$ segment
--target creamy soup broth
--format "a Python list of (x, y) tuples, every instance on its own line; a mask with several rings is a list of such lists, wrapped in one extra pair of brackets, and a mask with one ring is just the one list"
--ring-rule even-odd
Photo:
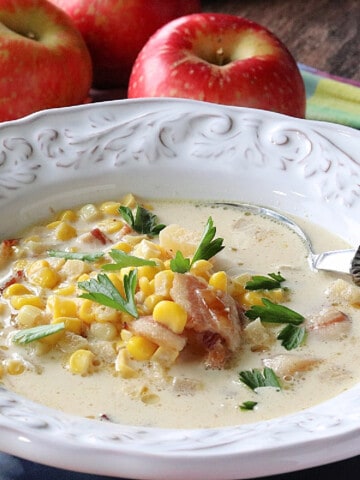
[[(73, 414), (96, 419), (101, 418), (126, 424), (178, 428), (202, 428), (233, 425), (268, 419), (305, 409), (340, 394), (359, 381), (360, 345), (360, 288), (353, 286), (350, 279), (346, 277), (339, 279), (336, 274), (310, 271), (305, 245), (291, 230), (269, 219), (232, 208), (224, 208), (186, 202), (151, 201), (151, 210), (164, 225), (177, 224), (191, 232), (198, 232), (199, 239), (207, 220), (211, 216), (216, 227), (216, 236), (224, 239), (225, 248), (213, 258), (214, 271), (226, 271), (230, 277), (260, 275), (278, 272), (286, 279), (283, 285), (288, 291), (280, 303), (302, 314), (307, 332), (305, 343), (292, 350), (286, 350), (276, 336), (282, 325), (262, 323), (261, 332), (269, 333), (271, 341), (258, 344), (246, 331), (248, 319), (241, 327), (241, 345), (232, 355), (231, 362), (223, 368), (207, 368), (201, 356), (185, 347), (171, 366), (164, 366), (155, 361), (129, 360), (129, 366), (137, 375), (126, 378), (113, 368), (115, 359), (121, 346), (120, 327), (116, 326), (118, 335), (107, 340), (86, 344), (87, 337), (92, 335), (88, 324), (80, 337), (85, 339), (85, 349), (93, 350), (95, 360), (92, 370), (82, 375), (70, 372), (68, 361), (73, 349), (64, 341), (50, 346), (38, 341), (24, 345), (15, 344), (10, 337), (19, 328), (16, 318), (19, 311), (11, 306), (3, 288), (0, 328), (0, 343), (1, 381), (5, 387), (42, 404)], [(21, 240), (41, 237), (52, 248), (63, 250), (76, 246), (78, 251), (99, 251), (99, 243), (85, 243), (79, 246), (80, 233), (104, 224), (103, 216), (87, 221), (78, 216), (68, 222), (77, 229), (77, 236), (61, 242), (54, 240), (54, 227), (38, 226), (22, 235)], [(263, 370), (265, 365), (271, 366), (277, 374), (282, 388), (264, 387), (253, 390), (239, 380), (239, 372), (255, 369)], [(317, 226), (301, 220), (301, 224), (312, 239), (317, 251), (346, 248), (345, 242)], [(317, 328), (323, 312), (334, 311), (344, 315), (339, 321)], [(9, 278), (14, 259), (2, 261), (3, 286)], [(278, 369), (275, 359), (290, 359), (291, 366)], [(22, 365), (17, 375), (8, 366), (17, 361)], [(253, 409), (239, 408), (244, 402), (257, 402)], [(46, 258), (46, 251), (37, 252), (32, 244), (36, 258)], [(17, 262), (29, 260), (27, 252), (21, 254)], [(52, 263), (58, 267), (65, 260), (52, 258)], [(106, 236), (113, 242), (118, 233), (110, 233)], [(34, 286), (39, 296), (44, 295), (44, 289)], [(83, 345), (74, 341), (73, 350)], [(60, 282), (55, 288), (64, 286)]]

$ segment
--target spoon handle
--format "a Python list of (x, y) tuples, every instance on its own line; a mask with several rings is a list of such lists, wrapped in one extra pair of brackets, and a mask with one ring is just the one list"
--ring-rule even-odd
[(351, 270), (351, 266), (355, 255), (355, 249), (349, 249), (345, 250), (342, 250), (326, 252), (316, 255), (312, 255), (312, 261), (313, 267), (319, 270), (323, 270), (349, 274)]

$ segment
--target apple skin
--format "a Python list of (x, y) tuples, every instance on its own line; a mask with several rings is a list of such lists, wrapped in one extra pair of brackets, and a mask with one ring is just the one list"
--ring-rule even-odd
[(63, 9), (72, 19), (83, 36), (91, 55), (94, 68), (94, 79), (93, 86), (98, 89), (127, 87), (129, 78), (134, 61), (141, 49), (153, 33), (163, 25), (177, 17), (199, 11), (201, 10), (200, 0), (49, 0), (54, 4)]
[(59, 9), (45, 0), (1, 0), (0, 9), (0, 121), (13, 120), (43, 109), (75, 105), (86, 101), (92, 80), (92, 68), (90, 55), (80, 34), (70, 19)]
[(249, 107), (273, 111), (301, 118), (305, 116), (306, 97), (304, 84), (296, 62), (284, 44), (273, 34), (264, 27), (244, 18), (226, 14), (199, 13), (183, 17), (170, 22), (155, 33), (141, 50), (134, 64), (129, 82), (128, 98), (151, 97), (181, 97), (228, 105)]

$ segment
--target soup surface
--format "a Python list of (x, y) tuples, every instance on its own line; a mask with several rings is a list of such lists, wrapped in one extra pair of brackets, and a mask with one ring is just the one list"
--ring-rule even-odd
[[(139, 210), (138, 200), (129, 195), (124, 200), (90, 204), (59, 213), (45, 223), (30, 228), (16, 239), (3, 241), (1, 263), (0, 378), (5, 387), (38, 402), (68, 413), (127, 424), (177, 428), (204, 428), (254, 422), (302, 410), (339, 394), (359, 381), (360, 345), (360, 288), (353, 285), (349, 277), (310, 270), (305, 246), (295, 233), (275, 221), (235, 207), (225, 207), (202, 203), (160, 201), (142, 202)], [(348, 248), (345, 243), (328, 232), (301, 220), (301, 224), (312, 240), (316, 251)], [(135, 231), (145, 223), (151, 234)]]

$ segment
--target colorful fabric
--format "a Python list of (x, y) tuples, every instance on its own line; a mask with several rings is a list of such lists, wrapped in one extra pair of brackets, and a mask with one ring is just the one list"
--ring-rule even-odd
[(342, 124), (356, 128), (360, 128), (360, 83), (352, 80), (333, 76), (302, 64), (298, 64), (305, 84), (307, 101), (306, 118), (314, 120), (320, 120)]

